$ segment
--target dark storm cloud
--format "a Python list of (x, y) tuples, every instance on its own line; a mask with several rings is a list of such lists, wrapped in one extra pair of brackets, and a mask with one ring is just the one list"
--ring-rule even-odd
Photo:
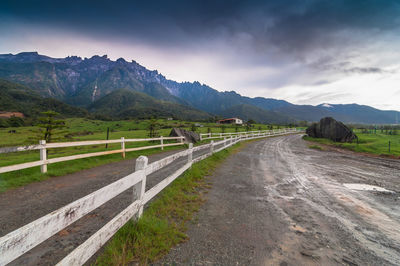
[[(399, 74), (392, 69), (400, 69), (398, 48), (400, 41), (400, 0), (278, 0), (274, 1), (208, 0), (102, 1), (71, 0), (67, 1), (43, 0), (2, 0), (0, 4), (0, 48), (5, 52), (19, 52), (25, 49), (54, 53), (61, 57), (74, 53), (90, 57), (94, 53), (109, 53), (128, 59), (135, 59), (147, 67), (157, 69), (168, 77), (179, 81), (198, 80), (220, 90), (235, 90), (249, 96), (283, 97), (302, 103), (316, 103), (347, 99), (357, 100), (363, 95), (366, 103), (370, 101), (377, 105), (388, 100), (379, 98), (382, 93), (372, 94), (382, 90), (382, 83), (388, 91), (397, 86), (397, 79), (388, 76)], [(372, 73), (384, 75), (386, 82), (376, 81), (367, 94), (347, 94), (348, 90), (352, 92), (371, 84), (363, 81)], [(27, 46), (19, 45), (26, 36)], [(373, 74), (372, 79), (381, 77)], [(395, 102), (396, 97), (388, 97)]]
[(176, 45), (183, 46), (187, 43), (205, 42), (211, 39), (224, 38), (236, 45), (236, 34), (246, 34), (251, 40), (251, 44), (255, 51), (263, 52), (273, 45), (281, 50), (295, 53), (301, 57), (302, 53), (326, 47), (339, 46), (346, 42), (358, 41), (357, 36), (350, 36), (352, 31), (374, 30), (376, 32), (388, 31), (399, 28), (399, 1), (393, 0), (355, 0), (315, 1), (311, 0), (297, 1), (237, 1), (233, 0), (225, 1), (176, 1), (53, 1), (46, 0), (40, 1), (1, 1), (0, 6), (0, 16), (18, 19), (25, 23), (33, 23), (38, 26), (43, 25), (63, 28), (91, 35), (121, 39), (148, 41), (162, 45)]

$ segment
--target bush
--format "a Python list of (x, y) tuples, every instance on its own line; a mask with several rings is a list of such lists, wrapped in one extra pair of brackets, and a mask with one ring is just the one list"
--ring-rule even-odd
[(0, 128), (6, 128), (10, 126), (7, 121), (6, 119), (1, 119), (0, 117)]
[(24, 120), (22, 118), (13, 116), (14, 117), (10, 117), (7, 122), (10, 127), (17, 127), (24, 126)]

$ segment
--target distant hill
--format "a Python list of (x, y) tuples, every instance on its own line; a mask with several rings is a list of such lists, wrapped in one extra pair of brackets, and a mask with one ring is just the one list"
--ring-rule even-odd
[(392, 124), (400, 122), (400, 112), (394, 111), (385, 111), (381, 110), (368, 106), (364, 105), (352, 104), (325, 104), (327, 103), (316, 106), (321, 109), (326, 110), (333, 114), (333, 117), (337, 117), (343, 121), (349, 123), (358, 123), (359, 121), (363, 121), (363, 123), (373, 124), (377, 121), (383, 124)]
[[(220, 92), (204, 84), (197, 82), (178, 82), (168, 79), (156, 71), (149, 70), (134, 61), (128, 62), (121, 58), (115, 61), (109, 59), (106, 55), (102, 56), (96, 55), (90, 58), (82, 58), (74, 56), (63, 58), (53, 58), (33, 52), (26, 52), (18, 54), (0, 54), (0, 77), (26, 86), (35, 91), (43, 97), (51, 97), (76, 106), (87, 107), (101, 98), (121, 88), (125, 88), (130, 91), (144, 93), (158, 100), (179, 104), (200, 110), (211, 114), (223, 116), (233, 116), (233, 114), (243, 119), (249, 118), (251, 113), (266, 123), (276, 123), (273, 121), (297, 120), (318, 121), (323, 117), (330, 116), (344, 122), (382, 124), (392, 124), (397, 123), (400, 116), (400, 112), (394, 111), (383, 111), (371, 107), (354, 104), (336, 105), (320, 105), (316, 106), (308, 105), (296, 105), (283, 100), (259, 97), (253, 98), (243, 96), (233, 91)], [(248, 106), (259, 108), (269, 112), (263, 113), (259, 110)]]
[(57, 112), (61, 114), (66, 117), (80, 117), (88, 115), (88, 112), (84, 109), (71, 106), (60, 101), (55, 99), (42, 97), (34, 91), (24, 86), (0, 79), (0, 111), (15, 112), (19, 112), (23, 113), (27, 117), (35, 117), (39, 115), (42, 111), (52, 110)]
[(113, 118), (127, 119), (131, 118), (172, 117), (184, 120), (206, 120), (211, 118), (211, 115), (187, 106), (165, 101), (161, 101), (143, 93), (131, 91), (126, 89), (120, 89), (115, 91), (114, 91), (98, 100), (88, 107), (89, 110), (95, 114), (107, 115)]
[(241, 104), (228, 108), (221, 113), (226, 117), (239, 117), (246, 121), (251, 119), (259, 123), (287, 124), (296, 122), (295, 120), (289, 117), (273, 111), (268, 111), (255, 106), (250, 105), (246, 104)]

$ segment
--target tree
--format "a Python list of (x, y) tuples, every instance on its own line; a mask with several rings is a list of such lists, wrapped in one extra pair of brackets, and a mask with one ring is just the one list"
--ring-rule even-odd
[(221, 132), (224, 133), (225, 133), (226, 126), (224, 125), (222, 125), (221, 128)]
[(239, 130), (239, 125), (236, 124), (235, 127), (235, 132), (238, 132)]
[(0, 118), (0, 128), (5, 128), (9, 127), (9, 125), (7, 121), (5, 120), (7, 119), (4, 119)]
[(191, 126), (191, 130), (192, 132), (196, 132), (197, 130), (196, 124), (194, 123), (192, 123)]
[(9, 126), (12, 127), (19, 127), (24, 126), (24, 120), (22, 118), (14, 116), (11, 116), (8, 120), (8, 122), (7, 120)]
[(154, 119), (152, 120), (151, 120), (149, 125), (148, 127), (148, 131), (149, 131), (148, 135), (150, 138), (154, 138), (159, 137), (158, 128), (159, 125), (158, 124), (156, 120)]
[(251, 125), (248, 121), (246, 124), (246, 131), (250, 131)]
[(65, 121), (63, 120), (57, 120), (56, 118), (59, 114), (59, 113), (52, 111), (48, 111), (40, 113), (44, 116), (40, 117), (39, 118), (39, 122), (38, 127), (42, 128), (40, 129), (41, 134), (41, 139), (43, 139), (48, 143), (54, 140), (55, 140), (54, 135), (60, 134), (64, 132), (65, 131), (60, 131), (60, 129), (65, 128)]

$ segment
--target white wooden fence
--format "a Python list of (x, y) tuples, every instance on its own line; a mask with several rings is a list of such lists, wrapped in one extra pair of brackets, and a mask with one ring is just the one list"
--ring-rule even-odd
[[(76, 142), (48, 143), (44, 140), (39, 141), (39, 145), (33, 145), (17, 147), (0, 148), (0, 153), (6, 153), (23, 151), (34, 150), (39, 150), (40, 160), (32, 162), (0, 167), (0, 173), (9, 172), (32, 167), (41, 166), (41, 173), (47, 173), (47, 165), (49, 164), (72, 160), (119, 153), (121, 153), (123, 158), (125, 158), (125, 153), (128, 152), (148, 149), (157, 148), (165, 149), (163, 148), (169, 146), (184, 145), (183, 141), (184, 137), (164, 137), (162, 136), (157, 138), (129, 139), (125, 139), (123, 136), (121, 139), (109, 140), (78, 141)], [(47, 156), (47, 149), (94, 145), (107, 144), (111, 144), (114, 143), (120, 143), (121, 149), (96, 152), (81, 154), (48, 159)], [(160, 145), (145, 146), (130, 148), (125, 148), (125, 143), (136, 142), (145, 142), (148, 141), (160, 141)], [(164, 144), (164, 140), (177, 140), (177, 143), (170, 143)]]
[(257, 136), (265, 134), (269, 135), (273, 135), (283, 131), (288, 132), (295, 132), (298, 130), (294, 128), (285, 128), (287, 129), (282, 129), (264, 130), (254, 131), (238, 132), (218, 133), (203, 133), (199, 134), (200, 136), (200, 140), (214, 139), (218, 139), (225, 138), (231, 136)]
[[(94, 254), (130, 219), (136, 219), (141, 216), (143, 210), (143, 206), (190, 167), (194, 163), (202, 160), (213, 154), (233, 145), (238, 142), (244, 140), (295, 133), (296, 131), (284, 129), (269, 135), (266, 132), (251, 136), (250, 134), (237, 136), (233, 136), (217, 142), (211, 141), (211, 143), (195, 147), (190, 143), (189, 149), (176, 153), (158, 161), (148, 164), (148, 158), (144, 156), (140, 156), (136, 161), (135, 172), (116, 181), (92, 193), (42, 217), (0, 238), (0, 265), (4, 265), (14, 260), (84, 216), (129, 188), (132, 188), (133, 196), (133, 202), (125, 209), (64, 258), (56, 265), (82, 265)], [(147, 191), (145, 191), (146, 181), (146, 176), (170, 164), (177, 159), (187, 155), (187, 163), (172, 174)], [(192, 155), (194, 151), (204, 150), (202, 149), (210, 149), (207, 153), (194, 159)], [(221, 145), (223, 146), (217, 149), (214, 148)]]

